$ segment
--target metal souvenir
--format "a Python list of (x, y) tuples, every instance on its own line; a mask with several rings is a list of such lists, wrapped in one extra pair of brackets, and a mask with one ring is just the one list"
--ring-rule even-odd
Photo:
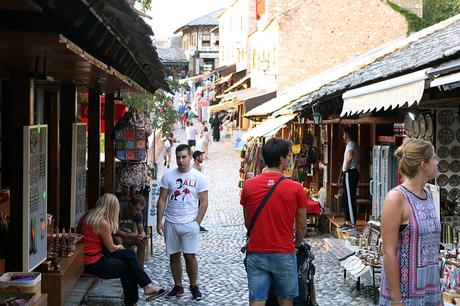
[(425, 139), (428, 140), (433, 134), (433, 123), (430, 114), (426, 114), (425, 117), (426, 126)]
[(455, 135), (451, 128), (442, 128), (438, 133), (438, 137), (439, 143), (443, 144), (444, 145), (448, 145), (454, 141)]
[(449, 180), (448, 176), (444, 174), (440, 174), (436, 180), (437, 185), (441, 187), (443, 187), (447, 185), (448, 184), (448, 180)]
[(456, 173), (460, 172), (460, 162), (459, 160), (455, 160), (450, 163), (450, 171), (454, 172), (452, 173)]
[(449, 185), (453, 187), (458, 187), (456, 186), (460, 185), (460, 176), (456, 174), (455, 174), (451, 176), (448, 181)]
[(455, 201), (459, 198), (460, 194), (460, 190), (456, 188), (452, 188), (448, 193), (449, 198), (453, 201)]
[(441, 160), (438, 165), (438, 168), (441, 173), (445, 173), (449, 170), (450, 166), (450, 164), (445, 160)]
[(441, 188), (440, 195), (441, 199), (444, 200), (447, 198), (448, 194), (448, 193), (447, 189), (443, 188)]
[(425, 119), (423, 115), (421, 114), (420, 114), (417, 121), (418, 121), (419, 133), (418, 137), (423, 139), (425, 137), (426, 129)]
[(437, 154), (439, 158), (443, 159), (448, 157), (449, 155), (449, 151), (448, 147), (444, 146), (440, 146), (437, 150)]
[(419, 125), (418, 121), (413, 121), (413, 133), (411, 137), (414, 138), (418, 138), (419, 134), (420, 130), (419, 132)]
[(406, 114), (404, 122), (404, 127), (406, 136), (408, 137), (412, 137), (413, 131), (413, 122), (412, 120), (408, 114)]
[(459, 159), (460, 157), (460, 146), (455, 146), (450, 149), (450, 153), (451, 157), (455, 159)]
[(453, 113), (449, 110), (443, 110), (438, 113), (438, 123), (443, 126), (452, 126), (452, 123), (453, 125), (455, 119)]

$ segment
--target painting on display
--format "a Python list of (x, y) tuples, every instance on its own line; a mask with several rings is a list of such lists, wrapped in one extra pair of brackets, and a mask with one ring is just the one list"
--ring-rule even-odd
[(37, 125), (33, 126), (24, 126), (23, 131), (23, 199), (24, 208), (23, 211), (23, 271), (31, 271), (43, 262), (47, 257), (47, 173), (48, 165), (47, 147), (48, 149), (47, 129), (47, 125)]
[(159, 182), (155, 179), (152, 183), (150, 191), (148, 213), (148, 220), (147, 225), (156, 228), (157, 222), (157, 207), (156, 207), (160, 194), (160, 189)]
[(82, 123), (74, 123), (72, 133), (72, 145), (71, 168), (71, 211), (70, 222), (71, 226), (76, 227), (81, 216), (85, 213), (86, 209), (86, 165), (87, 137), (86, 135), (87, 131), (86, 124)]

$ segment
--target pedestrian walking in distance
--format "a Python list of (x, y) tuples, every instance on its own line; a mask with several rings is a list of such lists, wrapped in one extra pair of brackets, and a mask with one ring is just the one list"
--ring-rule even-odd
[[(197, 283), (198, 267), (196, 256), (200, 249), (200, 225), (205, 215), (208, 205), (208, 194), (207, 183), (202, 173), (191, 167), (192, 154), (191, 149), (188, 145), (182, 144), (176, 147), (176, 154), (177, 168), (167, 171), (163, 176), (160, 182), (160, 196), (158, 202), (157, 213), (157, 231), (160, 235), (164, 235), (166, 250), (167, 255), (170, 257), (170, 265), (174, 282), (174, 286), (168, 294), (169, 297), (179, 297), (184, 295), (184, 290), (182, 280), (182, 270), (181, 257), (183, 253), (185, 261), (186, 269), (190, 282), (190, 289), (193, 299), (200, 300), (202, 296)], [(163, 224), (163, 216), (166, 218)]]
[(408, 138), (396, 151), (395, 155), (399, 160), (399, 168), (404, 177), (404, 182), (390, 191), (386, 197), (382, 215), (381, 230), (383, 245), (383, 268), (381, 277), (380, 298), (380, 305), (384, 306), (395, 305), (399, 306), (414, 305), (429, 305), (438, 306), (442, 305), (439, 281), (439, 265), (438, 256), (440, 245), (441, 225), (433, 203), (433, 197), (429, 189), (424, 185), (438, 176), (438, 164), (433, 145), (429, 142), (419, 139), (412, 139)]
[(209, 145), (211, 141), (211, 136), (207, 126), (204, 126), (202, 131), (200, 133), (200, 147), (204, 153), (204, 158), (207, 159), (209, 150)]
[[(276, 138), (270, 138), (262, 148), (262, 155), (267, 166), (262, 174), (245, 181), (241, 195), (240, 203), (243, 207), (244, 217), (246, 228), (253, 224), (246, 250), (246, 268), (248, 280), (250, 306), (265, 305), (269, 293), (270, 283), (273, 287), (280, 305), (293, 305), (293, 299), (299, 295), (296, 253), (296, 247), (300, 247), (306, 232), (306, 213), (307, 201), (302, 187), (299, 183), (283, 177), (283, 171), (287, 169), (292, 144), (287, 140)], [(262, 202), (266, 202), (255, 221), (251, 221), (257, 209)], [(293, 228), (295, 228), (295, 242), (293, 238)], [(266, 194), (272, 192), (267, 201)]]
[(195, 148), (196, 144), (196, 139), (197, 131), (193, 124), (194, 123), (190, 121), (187, 123), (186, 134), (187, 142), (190, 147), (193, 150)]
[(172, 148), (175, 142), (177, 141), (172, 132), (170, 132), (162, 139), (163, 141), (163, 152), (164, 162), (164, 166), (170, 167), (170, 164), (172, 152)]
[(213, 131), (213, 141), (218, 142), (220, 141), (220, 131), (222, 127), (222, 123), (220, 118), (219, 117), (218, 113), (215, 113), (214, 116), (213, 118), (212, 116), (211, 127)]
[(84, 247), (84, 258), (85, 272), (103, 279), (111, 279), (120, 278), (123, 289), (125, 305), (135, 305), (138, 301), (138, 286), (142, 287), (148, 301), (161, 297), (167, 293), (165, 290), (153, 285), (150, 279), (141, 266), (135, 253), (132, 248), (124, 248), (123, 245), (114, 245), (112, 238), (112, 234), (116, 233), (118, 229), (119, 207), (119, 202), (115, 195), (106, 192), (97, 202), (95, 208), (91, 210), (81, 218), (77, 229), (83, 236), (82, 242)]

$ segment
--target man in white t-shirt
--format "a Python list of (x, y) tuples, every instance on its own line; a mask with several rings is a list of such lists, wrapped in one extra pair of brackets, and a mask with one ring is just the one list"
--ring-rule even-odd
[(191, 147), (192, 151), (196, 145), (196, 139), (197, 131), (195, 127), (193, 126), (193, 122), (187, 122), (186, 135), (188, 145)]
[[(166, 252), (170, 257), (170, 264), (175, 285), (168, 294), (169, 298), (174, 296), (179, 297), (184, 295), (184, 289), (182, 285), (182, 273), (181, 254), (183, 253), (186, 265), (186, 269), (190, 282), (190, 288), (193, 299), (200, 300), (202, 296), (197, 284), (198, 263), (195, 255), (200, 251), (200, 225), (206, 212), (208, 204), (208, 194), (207, 183), (202, 173), (191, 167), (192, 154), (190, 146), (182, 144), (176, 147), (176, 159), (178, 167), (168, 171), (164, 174), (160, 182), (160, 196), (158, 201), (157, 216), (157, 231), (160, 235), (164, 235), (166, 248)], [(166, 218), (163, 224), (163, 216)]]

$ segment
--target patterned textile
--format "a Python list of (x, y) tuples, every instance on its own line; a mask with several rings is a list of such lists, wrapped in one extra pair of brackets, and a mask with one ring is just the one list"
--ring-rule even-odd
[(120, 171), (118, 178), (118, 188), (120, 191), (123, 186), (128, 188), (133, 187), (136, 192), (144, 188), (144, 186), (149, 184), (149, 170), (146, 163), (122, 163)]
[[(438, 260), (440, 241), (441, 225), (435, 211), (431, 193), (425, 189), (426, 198), (422, 199), (418, 197), (401, 185), (393, 189), (402, 193), (405, 198), (410, 211), (409, 224), (400, 234), (397, 252), (397, 257), (400, 263), (400, 287), (403, 298), (404, 306), (433, 306), (442, 305), (440, 289), (440, 280), (438, 264)], [(380, 305), (390, 306), (390, 294), (385, 274), (382, 270), (380, 293)]]

